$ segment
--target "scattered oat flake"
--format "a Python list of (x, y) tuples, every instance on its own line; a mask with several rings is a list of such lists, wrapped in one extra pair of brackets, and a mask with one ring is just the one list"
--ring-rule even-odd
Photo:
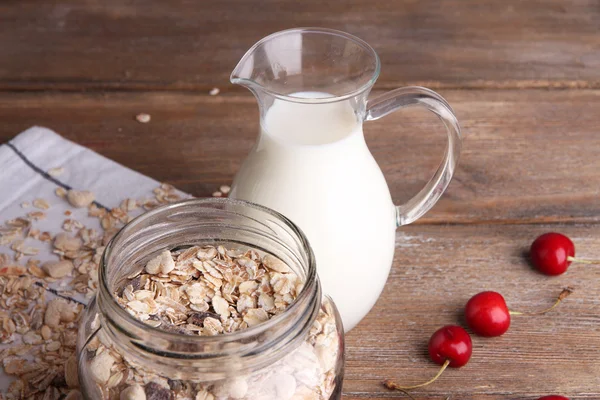
[(50, 208), (50, 207), (49, 203), (45, 200), (40, 198), (33, 200), (33, 206), (37, 208), (42, 210), (46, 210)]
[(216, 88), (211, 89), (209, 92), (209, 93), (211, 96), (215, 96), (219, 94), (220, 93), (220, 89), (215, 87)]
[(76, 220), (72, 219), (65, 219), (63, 223), (62, 228), (66, 231), (71, 232), (78, 231), (85, 226), (80, 222)]
[(223, 194), (227, 194), (231, 191), (231, 187), (227, 185), (222, 185), (219, 189)]
[(62, 187), (59, 187), (55, 189), (55, 193), (58, 197), (65, 198), (67, 195), (67, 191), (66, 189)]
[(72, 206), (78, 208), (82, 208), (87, 207), (94, 202), (95, 196), (93, 192), (85, 190), (80, 190), (70, 189), (67, 194), (67, 199)]
[(22, 204), (21, 202), (21, 207), (24, 208), (28, 208), (32, 205), (31, 204), (30, 202), (23, 202)]
[(137, 115), (136, 116), (136, 120), (141, 123), (146, 123), (150, 122), (151, 118), (151, 115), (146, 113), (141, 113)]
[(27, 214), (28, 216), (29, 217), (35, 220), (39, 220), (44, 219), (46, 218), (46, 214), (44, 212), (40, 211), (32, 211)]
[(56, 167), (48, 170), (47, 174), (53, 177), (58, 177), (64, 173), (64, 168), (62, 167)]

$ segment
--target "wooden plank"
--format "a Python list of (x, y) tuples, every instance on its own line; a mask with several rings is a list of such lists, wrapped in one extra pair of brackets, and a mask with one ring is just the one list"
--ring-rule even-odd
[[(600, 101), (600, 91), (556, 91), (534, 90), (520, 91), (443, 91), (459, 117), (465, 134), (463, 154), (454, 180), (438, 205), (417, 223), (439, 224), (454, 223), (498, 223), (595, 222), (600, 221), (600, 159), (597, 153), (600, 146), (600, 117), (597, 112)], [(256, 103), (250, 94), (239, 96), (215, 96), (169, 93), (108, 93), (104, 94), (0, 93), (0, 143), (34, 124), (49, 127), (71, 139), (125, 165), (162, 181), (167, 181), (196, 196), (208, 196), (222, 184), (229, 183), (254, 142), (258, 131), (258, 113)], [(370, 149), (382, 167), (396, 202), (405, 201), (422, 187), (441, 158), (445, 140), (442, 128), (436, 118), (418, 110), (407, 110), (365, 125), (365, 132)], [(153, 118), (149, 124), (136, 123), (135, 114), (149, 112)]]
[(426, 346), (431, 334), (444, 324), (463, 324), (463, 307), (471, 296), (483, 290), (494, 290), (503, 294), (510, 309), (522, 311), (539, 310), (551, 305), (564, 286), (572, 286), (576, 291), (554, 311), (546, 315), (513, 317), (509, 331), (500, 338), (484, 338), (472, 336), (474, 348), (470, 363), (460, 369), (450, 369), (432, 386), (412, 392), (416, 399), (445, 399), (448, 395), (453, 399), (537, 399), (540, 395), (558, 394), (577, 399), (600, 399), (600, 365), (597, 352), (600, 347), (600, 318), (598, 314), (600, 283), (600, 269), (595, 266), (572, 265), (565, 275), (547, 278), (530, 267), (522, 254), (538, 234), (557, 229), (573, 238), (580, 256), (600, 259), (600, 239), (594, 226), (521, 225), (517, 226), (480, 225), (476, 226), (413, 226), (402, 229), (398, 234), (394, 265), (383, 294), (372, 311), (347, 337), (347, 353), (345, 392), (347, 399), (373, 399), (408, 398), (398, 392), (391, 392), (381, 386), (382, 379), (393, 378), (404, 384), (413, 384), (428, 380), (439, 368), (427, 359)]
[(391, 1), (387, 0), (330, 2), (326, 4), (318, 0), (295, 2), (272, 0), (257, 2), (237, 0), (213, 2), (121, 0), (94, 1), (90, 0), (32, 1), (9, 0), (0, 3), (0, 89), (17, 90), (57, 89), (77, 91), (86, 88), (159, 90), (170, 89), (209, 91), (214, 85), (223, 89), (242, 91), (228, 86), (229, 73), (246, 50), (259, 39), (273, 32), (297, 26), (324, 26), (350, 32), (369, 42), (380, 54), (383, 66), (378, 88), (390, 88), (408, 84), (422, 84), (433, 87), (509, 88), (528, 87), (600, 87), (600, 36), (598, 32), (600, 8), (595, 0), (565, 1), (557, 0), (508, 1), (416, 0)]

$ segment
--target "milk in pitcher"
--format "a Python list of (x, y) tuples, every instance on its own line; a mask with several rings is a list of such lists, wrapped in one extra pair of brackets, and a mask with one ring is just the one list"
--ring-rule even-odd
[[(276, 210), (292, 220), (304, 231), (315, 253), (318, 273), (324, 292), (332, 296), (344, 318), (345, 329), (350, 330), (371, 309), (383, 288), (389, 271), (393, 258), (396, 223), (395, 209), (382, 173), (366, 145), (362, 130), (362, 122), (356, 114), (349, 100), (315, 104), (275, 100), (262, 120), (260, 137), (234, 181), (231, 197), (249, 200)], [(288, 98), (320, 99), (332, 96), (325, 93), (302, 92), (293, 94)]]

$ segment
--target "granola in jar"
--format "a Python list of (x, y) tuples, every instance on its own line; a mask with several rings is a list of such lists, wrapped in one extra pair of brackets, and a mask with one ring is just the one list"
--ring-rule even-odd
[[(182, 400), (277, 399), (312, 400), (339, 399), (343, 372), (343, 329), (333, 302), (321, 293), (310, 250), (304, 255), (304, 242), (292, 241), (279, 256), (275, 250), (285, 244), (276, 241), (268, 246), (253, 246), (252, 240), (229, 241), (231, 235), (239, 238), (244, 231), (235, 224), (241, 213), (244, 224), (254, 223), (242, 213), (250, 206), (252, 212), (272, 212), (243, 202), (219, 199), (183, 201), (178, 216), (187, 211), (196, 216), (199, 207), (218, 214), (219, 222), (228, 217), (226, 233), (222, 231), (219, 240), (178, 243), (175, 238), (170, 238), (165, 248), (152, 247), (150, 256), (139, 250), (134, 268), (127, 257), (120, 258), (122, 273), (110, 273), (111, 256), (106, 254), (105, 276), (100, 277), (100, 294), (84, 315), (80, 334), (79, 365), (83, 391), (90, 398), (111, 399), (163, 399)], [(140, 227), (128, 234), (137, 240), (151, 242), (157, 237), (169, 237), (169, 229), (178, 230), (177, 223), (170, 227), (150, 225), (156, 218), (146, 215), (149, 224), (137, 222)], [(121, 238), (124, 247), (131, 246), (131, 239), (126, 231)], [(118, 237), (110, 252), (121, 251)], [(175, 211), (158, 209), (149, 213), (170, 213)], [(298, 235), (297, 231), (290, 230), (281, 236)], [(286, 254), (295, 245), (299, 254)], [(208, 216), (201, 224), (212, 226)], [(140, 239), (141, 230), (150, 237)]]

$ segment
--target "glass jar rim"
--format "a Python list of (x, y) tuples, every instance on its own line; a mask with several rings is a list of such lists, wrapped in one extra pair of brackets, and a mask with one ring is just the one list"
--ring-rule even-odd
[[(135, 218), (123, 227), (108, 243), (102, 255), (98, 272), (99, 288), (98, 295), (102, 300), (103, 305), (101, 309), (106, 307), (122, 320), (136, 328), (150, 332), (158, 339), (173, 342), (184, 342), (198, 344), (208, 344), (225, 341), (242, 341), (253, 337), (271, 329), (284, 320), (287, 316), (300, 309), (306, 307), (306, 303), (315, 292), (320, 294), (320, 285), (317, 277), (315, 257), (307, 239), (303, 232), (290, 220), (280, 213), (271, 209), (248, 201), (225, 198), (208, 198), (198, 199), (194, 198), (180, 201), (161, 206), (147, 212)], [(282, 312), (267, 321), (239, 331), (211, 336), (199, 336), (170, 332), (147, 324), (135, 318), (120, 306), (111, 292), (108, 282), (108, 259), (116, 244), (127, 234), (128, 230), (145, 221), (162, 213), (174, 212), (183, 207), (198, 207), (226, 205), (229, 204), (248, 208), (266, 213), (281, 222), (292, 231), (307, 254), (308, 268), (303, 288), (291, 304)], [(105, 317), (107, 313), (103, 310)]]

